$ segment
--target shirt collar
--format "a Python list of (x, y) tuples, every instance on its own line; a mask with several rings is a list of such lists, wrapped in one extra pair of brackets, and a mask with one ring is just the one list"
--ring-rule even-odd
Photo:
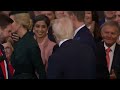
[[(114, 52), (116, 44), (115, 42), (110, 48), (113, 52)], [(105, 43), (104, 41), (104, 44), (105, 50), (108, 48)]]
[(59, 42), (59, 47), (60, 47), (62, 43), (68, 40), (69, 39), (65, 39)]
[(76, 29), (74, 35), (75, 36), (79, 30), (85, 26), (85, 24), (83, 24), (83, 25)]

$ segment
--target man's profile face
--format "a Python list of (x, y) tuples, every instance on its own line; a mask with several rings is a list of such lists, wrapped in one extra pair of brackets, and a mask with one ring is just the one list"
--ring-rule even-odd
[(10, 37), (11, 37), (11, 35), (12, 27), (10, 23), (6, 28), (2, 29), (0, 26), (0, 42), (3, 42)]

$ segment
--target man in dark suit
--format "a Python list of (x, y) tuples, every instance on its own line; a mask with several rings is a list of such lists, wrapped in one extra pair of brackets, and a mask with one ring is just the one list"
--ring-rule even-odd
[(92, 47), (95, 52), (95, 48), (96, 48), (94, 39), (90, 31), (86, 26), (84, 22), (85, 11), (84, 13), (84, 11), (65, 11), (65, 15), (69, 17), (72, 21), (74, 27), (75, 33), (74, 34), (74, 38), (75, 40), (79, 40), (79, 42), (86, 44)]
[[(118, 73), (120, 69), (119, 66), (120, 68), (120, 63), (118, 63), (120, 60), (119, 53), (120, 55), (120, 45), (117, 44), (116, 41), (120, 33), (119, 29), (120, 30), (118, 23), (113, 21), (107, 21), (109, 22), (105, 22), (102, 27), (101, 31), (102, 39), (103, 37), (103, 42), (99, 42), (97, 45), (97, 54), (96, 52), (97, 58), (97, 78), (100, 79), (110, 79), (108, 78), (114, 79), (119, 78), (119, 74)], [(108, 47), (110, 50), (108, 54), (107, 53)], [(108, 58), (109, 56), (109, 60)]]
[(99, 20), (99, 24), (100, 26), (106, 22), (109, 21), (114, 21), (115, 17), (115, 11), (104, 11), (104, 18), (103, 18)]
[(10, 73), (8, 69), (8, 62), (6, 58), (5, 52), (4, 51), (4, 47), (2, 45), (5, 41), (7, 38), (11, 36), (11, 32), (12, 28), (11, 25), (13, 22), (14, 21), (7, 16), (1, 13), (0, 14), (0, 79), (9, 79), (10, 77)]
[[(56, 19), (53, 23), (52, 27), (53, 29), (53, 33), (55, 37), (57, 44), (58, 42), (59, 47), (50, 57), (48, 61), (48, 65), (47, 78), (50, 79), (95, 79), (96, 77), (96, 65), (95, 56), (92, 48), (87, 45), (83, 44), (76, 40), (74, 40), (72, 39), (74, 34), (73, 26), (71, 20), (69, 18), (65, 17), (64, 18)], [(87, 54), (88, 53), (90, 54)]]

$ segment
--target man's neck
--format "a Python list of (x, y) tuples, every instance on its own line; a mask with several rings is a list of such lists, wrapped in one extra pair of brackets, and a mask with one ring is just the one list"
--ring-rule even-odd
[(116, 18), (113, 17), (111, 18), (105, 18), (105, 22), (110, 21), (112, 21)]
[(86, 23), (82, 22), (76, 22), (74, 27), (74, 31), (75, 30)]

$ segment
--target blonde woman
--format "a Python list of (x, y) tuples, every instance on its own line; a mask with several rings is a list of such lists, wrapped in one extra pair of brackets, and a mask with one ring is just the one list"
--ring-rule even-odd
[(39, 74), (39, 79), (44, 79), (46, 75), (45, 74), (45, 69), (43, 64), (42, 61), (40, 54), (40, 50), (38, 45), (36, 41), (32, 35), (29, 31), (31, 27), (30, 16), (27, 12), (17, 12), (17, 10), (15, 15), (14, 13), (14, 23), (12, 24), (13, 28), (12, 32), (18, 34), (20, 38), (18, 42), (16, 43), (14, 47), (14, 51), (11, 58), (11, 62), (15, 70), (15, 72), (13, 76), (13, 79), (37, 79), (37, 77), (35, 73), (37, 70), (38, 76)]

